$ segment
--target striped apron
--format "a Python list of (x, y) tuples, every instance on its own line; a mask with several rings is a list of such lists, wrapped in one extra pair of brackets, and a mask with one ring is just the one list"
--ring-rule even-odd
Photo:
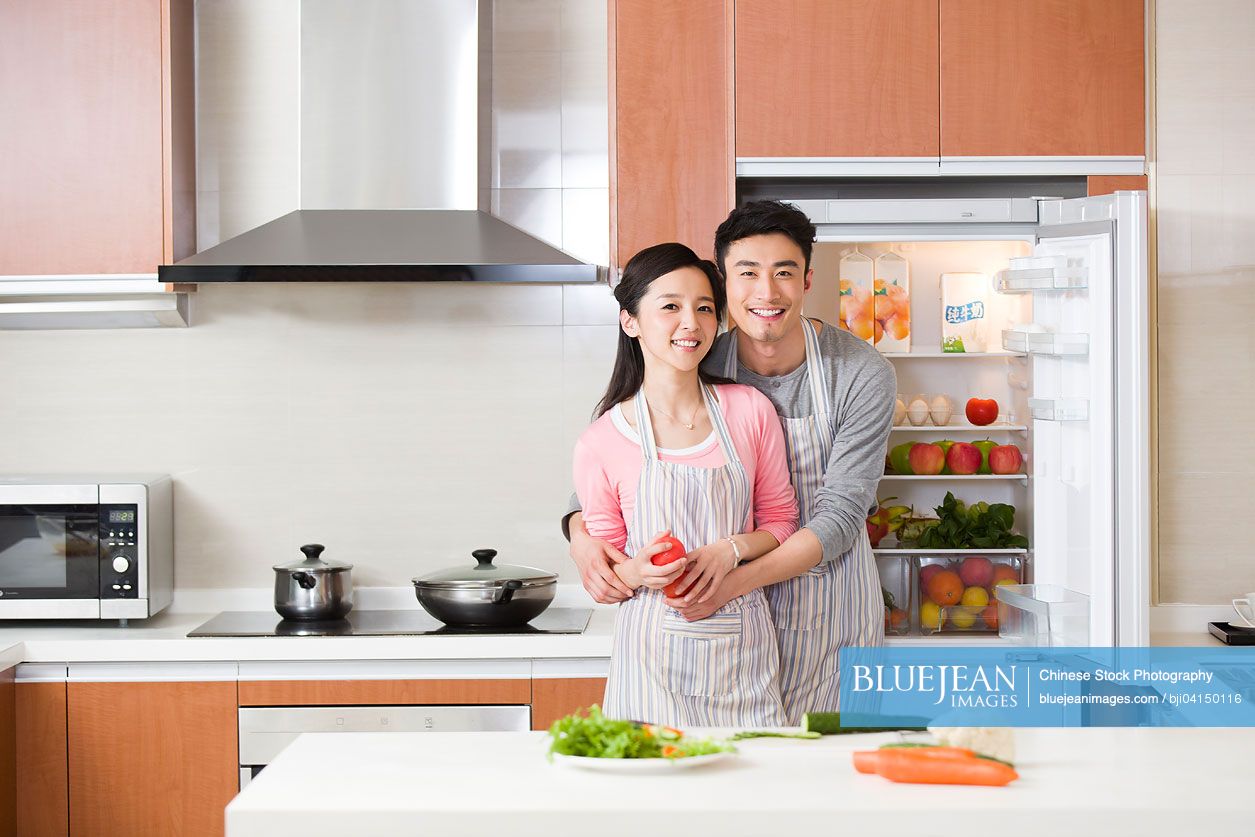
[[(884, 643), (883, 603), (878, 572), (865, 527), (861, 527), (852, 548), (834, 560), (821, 563), (804, 574), (766, 587), (766, 595), (776, 627), (781, 669), (780, 689), (788, 724), (798, 724), (806, 711), (839, 711), (839, 682), (838, 651), (845, 646), (876, 646)], [(802, 320), (806, 349), (806, 363), (814, 415), (800, 418), (781, 418), (786, 440), (788, 464), (799, 507), (799, 527), (804, 527), (813, 515), (838, 426), (815, 328), (805, 316)], [(724, 374), (736, 381), (738, 354), (735, 333)]]
[[(662, 591), (643, 588), (620, 605), (615, 623), (610, 670), (603, 708), (608, 716), (673, 726), (773, 726), (785, 723), (778, 685), (778, 651), (765, 595), (760, 590), (733, 600), (705, 619), (690, 623), (665, 603)], [(752, 486), (733, 444), (719, 406), (705, 385), (702, 396), (727, 464), (716, 468), (700, 468), (660, 460), (643, 391), (636, 395), (635, 406), (643, 459), (633, 518), (628, 525), (627, 555), (635, 555), (656, 533), (668, 529), (688, 548), (695, 548), (744, 531), (752, 512)]]

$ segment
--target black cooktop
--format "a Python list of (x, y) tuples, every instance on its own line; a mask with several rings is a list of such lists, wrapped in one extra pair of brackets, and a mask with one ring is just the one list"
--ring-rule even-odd
[(463, 636), (478, 635), (580, 634), (586, 629), (592, 613), (591, 609), (569, 608), (549, 608), (528, 624), (512, 627), (450, 627), (421, 610), (353, 610), (342, 620), (305, 622), (281, 619), (275, 612), (223, 612), (191, 631), (188, 637), (338, 636), (451, 635)]

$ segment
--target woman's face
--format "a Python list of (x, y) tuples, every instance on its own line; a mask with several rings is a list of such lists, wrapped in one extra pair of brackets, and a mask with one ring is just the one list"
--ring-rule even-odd
[(626, 311), (620, 311), (621, 324), (625, 333), (639, 340), (647, 370), (662, 364), (684, 372), (696, 370), (712, 345), (718, 329), (711, 286), (707, 275), (696, 267), (685, 267), (661, 276), (653, 281), (640, 301), (637, 316), (633, 317)]

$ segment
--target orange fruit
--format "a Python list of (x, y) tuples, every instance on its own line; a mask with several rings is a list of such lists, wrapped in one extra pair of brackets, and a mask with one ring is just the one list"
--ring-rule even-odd
[(851, 326), (851, 332), (861, 339), (866, 340), (871, 339), (874, 333), (873, 324), (873, 320), (869, 317), (860, 317), (852, 320), (848, 320)]
[(874, 343), (879, 343), (884, 335), (884, 329), (880, 320), (874, 320)]
[(996, 630), (998, 626), (997, 604), (990, 604), (981, 611), (981, 616), (987, 628), (991, 630)]
[(950, 570), (943, 570), (930, 577), (928, 584), (928, 595), (933, 602), (941, 606), (952, 606), (959, 603), (963, 594), (964, 586), (957, 572)]
[(1019, 575), (1017, 571), (1014, 567), (1004, 564), (995, 566), (992, 581), (995, 586), (1000, 582), (1019, 584)]
[(899, 340), (903, 340), (910, 336), (910, 327), (909, 316), (905, 317), (900, 313), (885, 322), (885, 326), (892, 338)]

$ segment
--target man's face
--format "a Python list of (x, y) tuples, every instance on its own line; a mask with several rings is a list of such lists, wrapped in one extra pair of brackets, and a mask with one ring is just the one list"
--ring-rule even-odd
[(752, 340), (773, 344), (783, 339), (801, 322), (804, 295), (811, 288), (812, 272), (805, 269), (804, 257), (801, 248), (784, 234), (772, 233), (737, 240), (728, 247), (724, 262), (729, 314), (734, 323)]

